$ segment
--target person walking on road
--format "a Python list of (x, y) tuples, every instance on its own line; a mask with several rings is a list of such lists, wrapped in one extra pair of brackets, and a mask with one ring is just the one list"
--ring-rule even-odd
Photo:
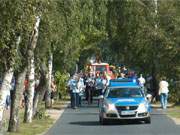
[(165, 109), (167, 108), (168, 92), (169, 92), (168, 86), (169, 86), (168, 82), (167, 82), (165, 77), (163, 77), (160, 82), (159, 85), (159, 91), (161, 106), (164, 110)]
[(143, 76), (142, 75), (141, 73), (140, 76), (138, 79), (139, 84), (140, 86), (143, 90), (143, 92), (145, 92), (145, 88), (144, 85), (146, 81), (145, 80)]
[(103, 85), (102, 79), (103, 79), (102, 75), (101, 73), (101, 77), (98, 73), (97, 76), (95, 80), (95, 88), (97, 92), (98, 97), (100, 95), (102, 95)]
[(83, 80), (82, 76), (81, 74), (78, 82), (77, 85), (79, 92), (79, 106), (83, 105), (81, 103), (82, 97), (84, 93), (85, 89), (84, 78)]
[(142, 87), (144, 87), (145, 82), (146, 82), (143, 76), (142, 75), (141, 73), (140, 76), (138, 79), (139, 85)]
[(86, 99), (88, 102), (88, 104), (92, 104), (93, 100), (93, 94), (95, 81), (93, 76), (91, 74), (86, 81), (87, 85), (86, 86)]
[(71, 108), (76, 109), (78, 105), (79, 102), (77, 101), (79, 100), (78, 97), (79, 99), (78, 95), (77, 80), (78, 79), (77, 75), (74, 75), (72, 79), (69, 80), (68, 85), (70, 88), (71, 103)]

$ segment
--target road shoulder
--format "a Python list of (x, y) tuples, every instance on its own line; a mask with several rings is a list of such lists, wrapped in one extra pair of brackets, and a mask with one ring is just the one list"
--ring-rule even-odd
[(176, 105), (171, 108), (168, 108), (167, 113), (168, 117), (169, 117), (178, 125), (180, 125), (180, 105)]
[[(176, 125), (180, 125), (180, 105), (175, 105), (175, 103), (169, 103), (167, 107), (168, 107), (167, 110), (164, 110), (166, 115), (171, 119), (173, 120)], [(158, 110), (162, 110), (161, 107), (160, 103), (155, 103), (150, 105), (152, 106), (150, 107), (157, 109)]]
[(64, 111), (68, 106), (70, 102), (68, 101), (64, 101), (56, 103), (55, 104), (51, 109), (47, 109), (46, 112), (46, 113), (49, 117), (53, 119), (53, 123), (47, 130), (42, 133), (38, 135), (43, 135), (47, 133), (50, 128), (53, 127), (53, 126), (56, 122), (62, 115)]

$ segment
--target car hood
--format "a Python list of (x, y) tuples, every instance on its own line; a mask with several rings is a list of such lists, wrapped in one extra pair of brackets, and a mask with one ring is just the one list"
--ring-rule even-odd
[(117, 106), (138, 106), (140, 103), (145, 102), (146, 102), (145, 98), (143, 97), (139, 98), (107, 98), (107, 102), (115, 104)]

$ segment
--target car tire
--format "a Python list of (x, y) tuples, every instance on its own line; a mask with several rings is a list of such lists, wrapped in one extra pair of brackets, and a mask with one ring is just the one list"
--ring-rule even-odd
[(108, 123), (107, 119), (101, 118), (103, 117), (99, 117), (99, 121), (101, 125), (107, 125)]
[(149, 117), (145, 119), (145, 123), (150, 124), (151, 122), (151, 118)]

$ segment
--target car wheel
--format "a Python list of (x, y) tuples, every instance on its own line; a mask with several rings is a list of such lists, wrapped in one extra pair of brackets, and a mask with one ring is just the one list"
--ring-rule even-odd
[(150, 124), (151, 122), (151, 118), (149, 117), (145, 119), (145, 123)]
[(101, 125), (105, 125), (108, 124), (108, 121), (105, 119), (101, 117), (99, 117), (99, 121)]

